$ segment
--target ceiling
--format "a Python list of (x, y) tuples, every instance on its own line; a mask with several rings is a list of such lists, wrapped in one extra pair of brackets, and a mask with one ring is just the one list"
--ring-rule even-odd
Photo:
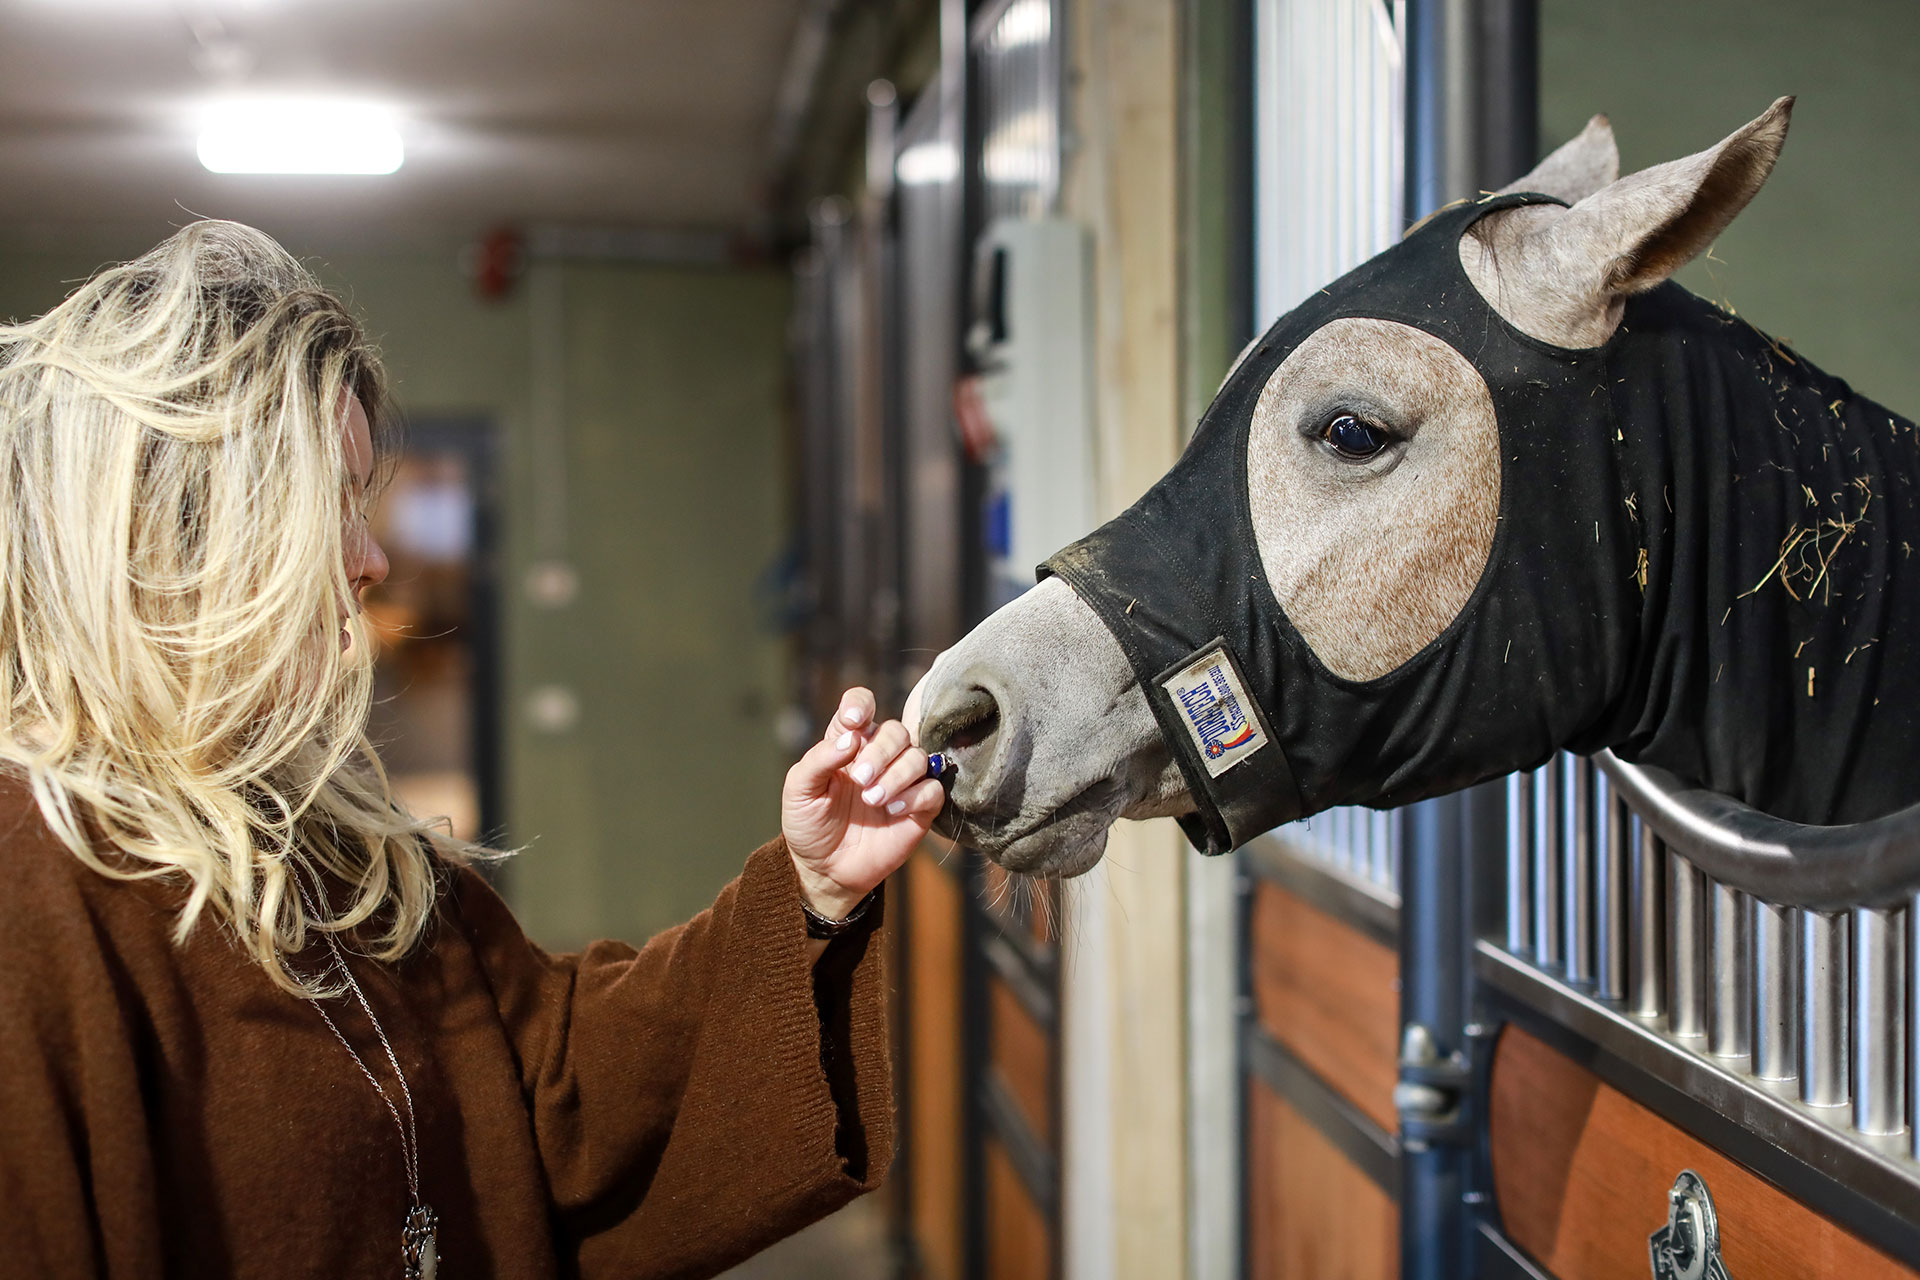
[[(275, 226), (360, 227), (462, 234), (500, 223), (578, 223), (748, 230), (761, 219), (774, 164), (768, 139), (803, 0), (0, 0), (0, 227), (75, 227), (179, 220), (181, 210)], [(241, 95), (322, 95), (371, 99), (396, 111), (408, 154), (400, 172), (384, 177), (219, 176), (202, 170), (195, 155), (196, 115), (217, 97)]]

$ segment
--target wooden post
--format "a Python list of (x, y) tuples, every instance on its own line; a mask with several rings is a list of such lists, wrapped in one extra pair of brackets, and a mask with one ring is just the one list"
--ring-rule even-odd
[[(1066, 1175), (1066, 1273), (1070, 1280), (1185, 1280), (1188, 1275), (1186, 1165), (1184, 861), (1193, 856), (1172, 822), (1121, 823), (1112, 831), (1102, 880), (1073, 895), (1087, 945), (1069, 958), (1065, 999), (1101, 1006), (1070, 1011), (1065, 1080), (1069, 1130)], [(1123, 510), (1169, 468), (1182, 441), (1178, 157), (1179, 6), (1176, 0), (1082, 0), (1071, 5), (1069, 130), (1063, 206), (1093, 230), (1097, 492), (1102, 518)], [(1104, 1108), (1072, 1105), (1083, 1076), (1076, 1063), (1104, 1049), (1104, 1060), (1084, 1075), (1106, 1085)], [(1103, 1141), (1085, 1131), (1103, 1112), (1108, 1127)], [(1086, 1164), (1103, 1150), (1109, 1167), (1097, 1171)]]

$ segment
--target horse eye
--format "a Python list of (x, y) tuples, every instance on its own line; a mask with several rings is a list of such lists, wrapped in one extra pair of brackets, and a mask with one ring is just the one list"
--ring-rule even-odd
[(1354, 461), (1364, 461), (1372, 458), (1384, 449), (1391, 440), (1386, 432), (1349, 414), (1342, 414), (1332, 419), (1323, 429), (1321, 439), (1342, 458)]

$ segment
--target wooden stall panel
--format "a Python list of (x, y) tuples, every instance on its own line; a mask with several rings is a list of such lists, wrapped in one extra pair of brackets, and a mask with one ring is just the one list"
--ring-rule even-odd
[(1667, 1192), (1681, 1170), (1691, 1168), (1704, 1178), (1715, 1203), (1726, 1270), (1739, 1280), (1786, 1280), (1790, 1277), (1912, 1277), (1917, 1275), (1603, 1082), (1599, 1078), (1519, 1028), (1507, 1027), (1495, 1051), (1490, 1122), (1494, 1181), (1506, 1234), (1561, 1280), (1645, 1280), (1649, 1273), (1648, 1237), (1667, 1220)]
[(1053, 1244), (1046, 1220), (1034, 1203), (1010, 1159), (997, 1141), (989, 1140), (985, 1143), (986, 1203), (985, 1280), (1051, 1280)]
[(1255, 1081), (1249, 1085), (1247, 1274), (1251, 1280), (1389, 1280), (1398, 1270), (1398, 1214), (1389, 1196), (1274, 1092)]
[(907, 1158), (910, 1170), (912, 1232), (920, 1247), (926, 1280), (961, 1280), (963, 1261), (962, 1119), (965, 1113), (961, 1073), (962, 897), (959, 885), (928, 851), (912, 857), (907, 867), (909, 907), (906, 943), (913, 949), (908, 971), (911, 987), (904, 1000), (911, 1069)]
[(1399, 1010), (1397, 957), (1391, 949), (1273, 884), (1261, 882), (1256, 891), (1251, 928), (1253, 983), (1259, 1017), (1266, 1030), (1331, 1086), (1342, 1093), (1389, 1133), (1399, 1127), (1392, 1096), (1398, 1073), (1397, 1052)]
[(990, 1045), (993, 1063), (1010, 1094), (1014, 1097), (1035, 1137), (1051, 1150), (1057, 1148), (1052, 1086), (1053, 1048), (1045, 1032), (1004, 982), (995, 977), (989, 984)]

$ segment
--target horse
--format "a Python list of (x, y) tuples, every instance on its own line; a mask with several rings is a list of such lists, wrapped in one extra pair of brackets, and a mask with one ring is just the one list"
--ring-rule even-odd
[(907, 700), (906, 721), (954, 766), (940, 829), (1016, 872), (1070, 877), (1095, 865), (1116, 820), (1175, 816), (1202, 852), (1223, 853), (1270, 827), (1346, 803), (1391, 807), (1541, 764), (1558, 750), (1612, 752), (1791, 821), (1824, 825), (1873, 819), (1920, 801), (1920, 668), (1903, 645), (1920, 631), (1919, 431), (1740, 317), (1683, 289), (1669, 277), (1704, 250), (1763, 187), (1788, 135), (1790, 97), (1704, 151), (1621, 178), (1612, 129), (1602, 116), (1513, 184), (1433, 213), (1397, 244), (1310, 297), (1242, 351), (1177, 464), (1131, 508), (1039, 567), (1040, 581), (941, 654)]

